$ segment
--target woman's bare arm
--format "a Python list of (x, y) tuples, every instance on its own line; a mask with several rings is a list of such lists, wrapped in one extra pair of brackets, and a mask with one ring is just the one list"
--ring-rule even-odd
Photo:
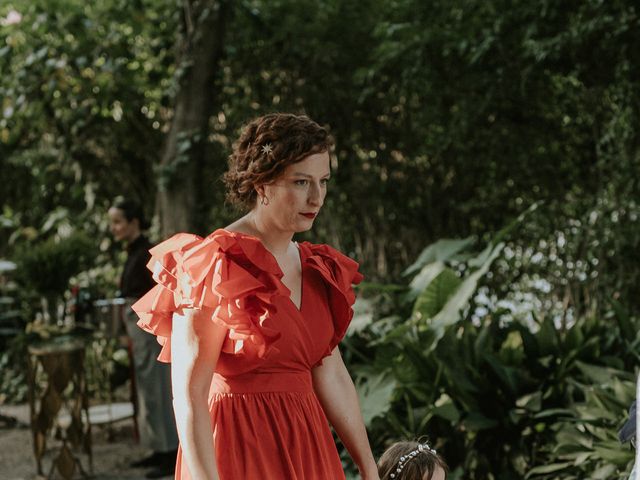
[(174, 313), (171, 339), (172, 383), (174, 409), (177, 429), (181, 445), (184, 461), (193, 480), (207, 480), (218, 479), (211, 423), (208, 407), (208, 395), (213, 373), (220, 353), (227, 329), (213, 322), (208, 318), (201, 318), (204, 314), (201, 310), (187, 309)]
[(378, 480), (378, 476), (376, 464), (372, 454), (361, 413), (357, 394), (352, 380), (345, 366), (337, 346), (330, 356), (323, 359), (322, 365), (312, 370), (314, 389), (329, 421), (344, 444), (357, 466), (364, 480)]

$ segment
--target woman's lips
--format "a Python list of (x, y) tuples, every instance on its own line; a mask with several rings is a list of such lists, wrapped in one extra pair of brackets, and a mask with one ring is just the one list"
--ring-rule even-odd
[(314, 213), (299, 213), (302, 215), (306, 217), (306, 218), (313, 219), (318, 214)]

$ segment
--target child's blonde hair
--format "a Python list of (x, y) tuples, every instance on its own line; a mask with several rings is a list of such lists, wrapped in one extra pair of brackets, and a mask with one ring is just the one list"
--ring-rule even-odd
[(431, 479), (437, 468), (441, 468), (445, 473), (448, 473), (448, 468), (445, 462), (437, 452), (426, 443), (422, 443), (414, 441), (406, 441), (404, 442), (398, 442), (390, 446), (383, 454), (378, 462), (378, 472), (381, 480), (416, 480)]

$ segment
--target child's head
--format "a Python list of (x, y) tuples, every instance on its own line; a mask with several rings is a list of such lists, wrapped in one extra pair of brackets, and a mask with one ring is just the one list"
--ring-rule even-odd
[(378, 462), (378, 471), (381, 480), (445, 480), (448, 467), (442, 458), (426, 443), (414, 442), (398, 442), (389, 447), (383, 454)]

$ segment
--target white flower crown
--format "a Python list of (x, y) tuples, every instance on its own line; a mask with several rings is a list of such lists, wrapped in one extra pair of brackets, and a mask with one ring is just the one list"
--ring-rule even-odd
[(419, 454), (422, 453), (430, 453), (434, 455), (437, 454), (436, 450), (432, 448), (426, 443), (422, 444), (418, 444), (418, 447), (405, 455), (401, 456), (397, 466), (395, 472), (390, 474), (390, 479), (395, 479), (397, 475), (401, 472), (407, 463), (409, 461)]

